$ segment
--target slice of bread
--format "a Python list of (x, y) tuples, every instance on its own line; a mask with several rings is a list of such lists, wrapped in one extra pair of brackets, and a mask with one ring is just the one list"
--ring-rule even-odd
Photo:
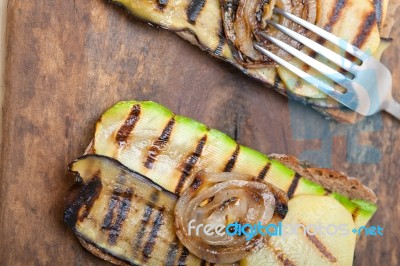
[(311, 165), (307, 162), (301, 161), (295, 157), (286, 155), (271, 154), (269, 157), (280, 162), (289, 168), (290, 168), (311, 181), (321, 185), (329, 191), (338, 193), (347, 197), (350, 199), (359, 199), (375, 203), (377, 202), (377, 198), (373, 191), (364, 185), (358, 180), (356, 178), (350, 177), (343, 173), (335, 170), (322, 168), (317, 168)]

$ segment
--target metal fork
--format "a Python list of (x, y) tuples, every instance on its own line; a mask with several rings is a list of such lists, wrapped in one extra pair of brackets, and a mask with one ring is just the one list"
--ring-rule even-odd
[(336, 100), (345, 106), (365, 116), (372, 115), (382, 110), (384, 110), (400, 120), (400, 104), (393, 99), (392, 92), (392, 77), (390, 71), (382, 64), (372, 56), (363, 51), (344, 40), (296, 16), (286, 12), (276, 7), (274, 11), (300, 25), (332, 43), (360, 60), (361, 64), (356, 63), (323, 46), (312, 40), (298, 33), (272, 21), (267, 21), (268, 24), (272, 26), (321, 55), (346, 71), (354, 75), (354, 78), (347, 76), (291, 46), (275, 38), (262, 33), (263, 37), (343, 87), (348, 91), (342, 93), (319, 79), (305, 72), (259, 45), (254, 45), (256, 49), (292, 72), (307, 82), (312, 84), (324, 93)]

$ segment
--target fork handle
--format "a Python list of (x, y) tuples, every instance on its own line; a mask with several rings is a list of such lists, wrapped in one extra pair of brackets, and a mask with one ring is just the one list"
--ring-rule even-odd
[(387, 112), (398, 119), (399, 121), (400, 119), (400, 103), (395, 100), (392, 98), (388, 103), (385, 109), (386, 113)]

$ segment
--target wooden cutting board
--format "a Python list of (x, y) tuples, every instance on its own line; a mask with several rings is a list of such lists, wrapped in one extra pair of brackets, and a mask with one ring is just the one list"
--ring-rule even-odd
[[(399, 251), (400, 189), (399, 177), (400, 167), (400, 123), (384, 113), (369, 119), (360, 126), (345, 126), (324, 120), (319, 114), (298, 104), (290, 103), (282, 96), (247, 77), (226, 63), (218, 61), (171, 33), (148, 25), (131, 17), (121, 8), (102, 0), (77, 0), (71, 1), (49, 0), (24, 1), (10, 0), (8, 8), (6, 94), (5, 98), (3, 139), (0, 167), (1, 180), (0, 187), (0, 261), (2, 265), (96, 265), (105, 263), (85, 251), (63, 221), (63, 196), (74, 180), (66, 170), (67, 164), (83, 153), (93, 135), (95, 122), (103, 111), (118, 101), (130, 99), (144, 100), (148, 99), (162, 103), (177, 113), (195, 118), (236, 138), (240, 143), (257, 149), (265, 153), (281, 153), (297, 155), (323, 163), (358, 177), (375, 191), (379, 198), (379, 210), (369, 224), (384, 226), (384, 237), (360, 237), (357, 247), (356, 265), (398, 265), (400, 261)], [(396, 97), (400, 100), (400, 69), (399, 65), (400, 39), (400, 19), (392, 35), (398, 39), (385, 54), (384, 61), (392, 70)], [(305, 133), (311, 128), (315, 128), (311, 135)]]

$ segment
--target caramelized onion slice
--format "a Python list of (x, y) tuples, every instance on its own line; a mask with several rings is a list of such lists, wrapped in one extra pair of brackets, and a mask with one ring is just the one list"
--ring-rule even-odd
[[(248, 224), (256, 226), (259, 222), (263, 225), (276, 224), (283, 219), (287, 212), (287, 198), (284, 192), (251, 176), (232, 173), (211, 173), (199, 172), (190, 186), (182, 194), (175, 208), (175, 223), (177, 236), (190, 252), (211, 263), (233, 263), (247, 256), (263, 247), (268, 235), (264, 236), (258, 234), (250, 239), (243, 236), (227, 234), (225, 230), (227, 225), (235, 223), (242, 225)], [(220, 234), (216, 233), (219, 228)]]
[(235, 51), (235, 58), (244, 66), (249, 68), (260, 67), (264, 67), (275, 63), (254, 49), (253, 45), (257, 43), (286, 60), (290, 60), (291, 56), (287, 53), (274, 45), (260, 36), (260, 31), (265, 33), (297, 48), (301, 48), (301, 44), (266, 23), (267, 20), (272, 20), (301, 34), (311, 37), (311, 33), (302, 27), (288, 19), (282, 16), (274, 15), (273, 8), (277, 7), (306, 20), (312, 23), (316, 23), (317, 13), (317, 7), (316, 0), (256, 0), (252, 1), (246, 0), (221, 0), (223, 22), (225, 34)]

